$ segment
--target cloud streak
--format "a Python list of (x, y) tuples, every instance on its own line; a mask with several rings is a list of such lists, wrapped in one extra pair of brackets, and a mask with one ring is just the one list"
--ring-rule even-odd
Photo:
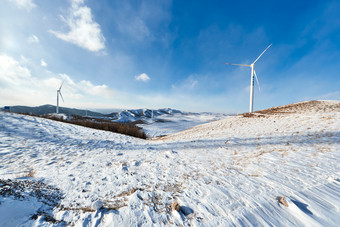
[(1, 78), (0, 76), (0, 81), (2, 81), (2, 84), (7, 84), (11, 86), (15, 86), (20, 84), (21, 81), (30, 79), (31, 77), (31, 73), (27, 68), (23, 67), (16, 61), (10, 57), (9, 57), (5, 55), (0, 55), (0, 72)]
[(90, 8), (84, 5), (82, 0), (73, 0), (72, 5), (70, 9), (70, 13), (67, 18), (61, 17), (68, 27), (70, 32), (65, 33), (52, 30), (49, 31), (60, 39), (77, 45), (81, 47), (90, 51), (97, 52), (101, 50), (105, 49), (105, 39), (101, 31), (100, 25), (93, 20), (93, 16)]
[(28, 11), (28, 12), (32, 9), (36, 7), (36, 4), (34, 4), (33, 0), (10, 0), (10, 2), (12, 2), (20, 9), (24, 9)]
[(139, 81), (146, 82), (150, 80), (150, 78), (147, 74), (143, 73), (137, 76), (135, 76), (135, 80)]
[(40, 66), (47, 67), (47, 63), (43, 60), (45, 59), (41, 59), (40, 64), (42, 65)]
[(196, 88), (198, 84), (198, 80), (194, 77), (197, 77), (197, 75), (191, 75), (188, 77), (183, 81), (182, 81), (178, 84), (177, 85), (173, 84), (172, 87), (173, 89), (182, 90), (180, 91), (185, 91), (192, 90)]
[(28, 41), (30, 43), (39, 43), (39, 38), (36, 36), (32, 34), (33, 35), (29, 36)]

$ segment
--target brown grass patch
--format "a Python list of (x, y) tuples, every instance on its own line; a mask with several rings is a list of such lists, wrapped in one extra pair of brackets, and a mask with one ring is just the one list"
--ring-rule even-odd
[(266, 114), (270, 115), (274, 114), (288, 114), (295, 113), (316, 112), (340, 112), (340, 103), (327, 103), (322, 101), (312, 100), (312, 101), (296, 103), (286, 105), (282, 106), (274, 107), (254, 112), (255, 113), (262, 114)]
[(37, 172), (33, 169), (28, 170), (30, 171), (25, 171), (24, 173), (18, 174), (17, 173), (16, 178), (27, 177), (34, 177), (36, 173)]
[(134, 193), (138, 190), (142, 191), (145, 189), (139, 188), (133, 188), (127, 191), (125, 191), (121, 193), (114, 197), (114, 198), (126, 196), (129, 196)]
[(248, 113), (245, 113), (237, 115), (240, 116), (248, 118), (264, 118), (267, 116), (260, 114)]
[(35, 115), (26, 113), (23, 115), (28, 115), (37, 117), (46, 118), (52, 120), (66, 123), (73, 124), (85, 127), (112, 132), (131, 136), (144, 139), (147, 139), (146, 133), (144, 132), (142, 128), (137, 126), (133, 123), (127, 123), (113, 122), (109, 120), (93, 118), (79, 116), (77, 115), (72, 115), (70, 120), (66, 120), (55, 116), (41, 115)]
[(37, 172), (33, 169), (32, 169), (28, 172), (27, 176), (30, 177), (34, 177), (36, 173)]

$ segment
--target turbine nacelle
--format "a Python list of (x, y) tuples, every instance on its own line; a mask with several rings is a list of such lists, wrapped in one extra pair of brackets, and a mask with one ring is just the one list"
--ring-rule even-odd
[(272, 44), (270, 44), (256, 59), (252, 64), (248, 65), (244, 64), (240, 64), (226, 63), (224, 64), (240, 66), (250, 67), (251, 69), (251, 79), (250, 96), (250, 105), (249, 112), (253, 112), (253, 99), (254, 93), (253, 88), (254, 84), (253, 82), (255, 76), (258, 86), (258, 87), (260, 91), (260, 86), (259, 81), (254, 68), (255, 64), (266, 51), (270, 48)]
[(61, 90), (62, 86), (64, 82), (64, 80), (57, 91), (57, 101), (56, 112), (58, 115), (59, 111), (59, 94), (61, 98), (62, 98), (63, 102), (64, 102), (63, 95), (62, 97)]
[(64, 100), (60, 90), (57, 90), (58, 95), (59, 94), (63, 101), (64, 103)]

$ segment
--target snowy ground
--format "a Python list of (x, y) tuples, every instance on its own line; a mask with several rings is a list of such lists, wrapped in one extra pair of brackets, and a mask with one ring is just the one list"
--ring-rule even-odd
[[(338, 226), (340, 217), (340, 101), (323, 101), (286, 107), (273, 112), (269, 111), (248, 116), (234, 116), (202, 125), (155, 140), (141, 140), (121, 135), (33, 117), (1, 112), (0, 119), (0, 226), (62, 226), (66, 225), (85, 226), (158, 226), (163, 225), (208, 226), (247, 226), (251, 225), (270, 226)], [(179, 212), (170, 210), (170, 206), (176, 199), (182, 208)], [(284, 195), (288, 208), (277, 201)]]
[(156, 116), (152, 119), (143, 120), (147, 123), (145, 124), (138, 124), (139, 127), (143, 128), (148, 137), (155, 137), (167, 135), (188, 129), (198, 125), (222, 119), (228, 115), (209, 113), (189, 113), (185, 114), (181, 113), (174, 113), (176, 114)]

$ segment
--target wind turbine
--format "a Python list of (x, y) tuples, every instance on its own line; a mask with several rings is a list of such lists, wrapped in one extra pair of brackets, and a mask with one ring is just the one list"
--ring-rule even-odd
[(270, 44), (257, 58), (252, 64), (248, 65), (243, 64), (239, 64), (225, 63), (226, 64), (231, 65), (235, 65), (249, 67), (251, 68), (251, 77), (250, 94), (250, 104), (249, 111), (250, 113), (253, 112), (253, 107), (254, 89), (254, 75), (255, 77), (260, 91), (260, 87), (259, 83), (254, 67), (255, 64), (264, 53), (269, 49), (272, 44)]
[(64, 103), (64, 100), (61, 93), (61, 89), (64, 82), (65, 81), (63, 81), (60, 87), (57, 91), (57, 103), (56, 112), (58, 115), (59, 111), (59, 94), (61, 98), (62, 98), (62, 99)]

